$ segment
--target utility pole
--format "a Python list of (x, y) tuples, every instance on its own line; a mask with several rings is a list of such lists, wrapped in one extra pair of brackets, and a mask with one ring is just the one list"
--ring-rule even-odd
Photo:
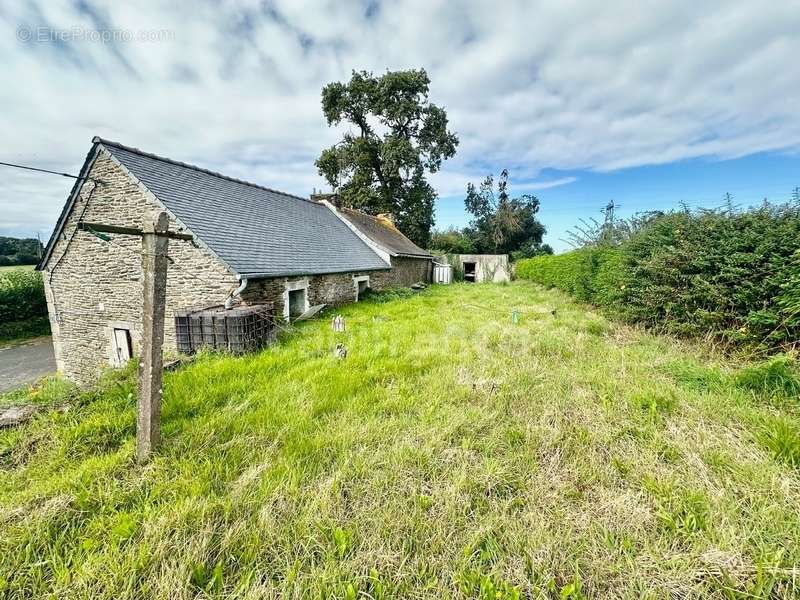
[(604, 221), (601, 233), (601, 242), (605, 243), (609, 243), (613, 242), (613, 234), (615, 222), (615, 211), (616, 205), (614, 200), (612, 198), (606, 206), (603, 212), (604, 214)]
[(733, 202), (733, 196), (730, 192), (726, 192), (724, 199), (726, 207), (726, 211), (730, 214), (734, 214), (733, 213), (735, 209)]
[(143, 329), (139, 363), (139, 394), (138, 399), (136, 456), (139, 462), (145, 462), (160, 442), (160, 420), (163, 372), (162, 345), (163, 347), (167, 270), (169, 261), (168, 244), (170, 238), (188, 241), (193, 239), (193, 235), (168, 231), (169, 219), (166, 212), (160, 211), (145, 220), (142, 229), (80, 221), (77, 225), (78, 230), (86, 231), (104, 241), (110, 241), (109, 233), (142, 237), (143, 309)]
[(168, 215), (163, 211), (156, 214), (153, 219), (145, 221), (142, 236), (143, 308), (143, 330), (139, 368), (139, 384), (136, 455), (139, 462), (146, 461), (160, 441), (160, 418), (162, 393), (163, 363), (162, 349), (164, 334), (164, 324), (168, 259), (168, 233), (169, 220)]

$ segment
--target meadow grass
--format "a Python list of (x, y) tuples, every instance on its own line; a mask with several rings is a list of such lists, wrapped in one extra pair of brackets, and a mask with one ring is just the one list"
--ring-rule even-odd
[[(0, 432), (0, 598), (418, 598), (795, 597), (800, 556), (800, 462), (797, 375), (789, 361), (741, 366), (693, 345), (610, 322), (558, 292), (518, 281), (509, 285), (454, 284), (387, 301), (381, 297), (341, 309), (348, 330), (335, 334), (328, 319), (305, 323), (263, 353), (244, 357), (201, 355), (195, 363), (165, 377), (162, 448), (146, 466), (134, 463), (135, 389), (131, 371), (110, 375), (96, 391), (81, 394), (56, 380), (5, 401), (31, 399), (50, 407), (69, 399), (71, 410), (45, 410), (26, 427)], [(348, 348), (344, 361), (332, 355), (338, 341)]]

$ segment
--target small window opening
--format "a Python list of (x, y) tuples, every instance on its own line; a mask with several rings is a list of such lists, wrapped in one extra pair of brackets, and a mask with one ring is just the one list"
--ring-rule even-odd
[(358, 280), (357, 283), (357, 300), (361, 298), (361, 297), (369, 288), (369, 280)]
[(476, 262), (463, 262), (464, 276), (464, 280), (468, 282), (476, 282)]
[(289, 307), (289, 316), (291, 320), (298, 317), (306, 311), (306, 288), (288, 291)]
[(114, 349), (116, 360), (118, 366), (124, 366), (131, 358), (133, 354), (131, 335), (129, 329), (118, 328), (113, 329), (113, 335)]

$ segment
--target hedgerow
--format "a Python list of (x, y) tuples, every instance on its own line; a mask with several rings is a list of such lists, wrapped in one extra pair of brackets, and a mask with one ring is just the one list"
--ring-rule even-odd
[(47, 317), (47, 307), (41, 273), (36, 271), (21, 269), (11, 269), (0, 272), (0, 340), (41, 335), (49, 333), (49, 323)]
[(709, 335), (736, 346), (751, 346), (770, 351), (796, 346), (800, 340), (800, 205), (765, 205), (742, 212), (722, 211), (672, 212), (648, 220), (626, 240), (613, 247), (589, 246), (557, 256), (543, 256), (521, 261), (517, 267), (517, 276), (567, 291), (577, 298), (608, 308), (627, 321), (641, 323), (658, 330), (688, 336)]

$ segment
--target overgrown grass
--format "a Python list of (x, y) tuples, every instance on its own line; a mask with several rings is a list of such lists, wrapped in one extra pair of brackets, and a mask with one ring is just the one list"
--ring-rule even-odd
[[(610, 322), (552, 291), (521, 281), (507, 286), (465, 284), (434, 288), (411, 297), (344, 307), (347, 332), (334, 334), (327, 319), (305, 324), (274, 347), (252, 357), (205, 356), (164, 381), (163, 448), (147, 466), (134, 463), (135, 393), (131, 372), (115, 374), (97, 391), (76, 397), (70, 411), (46, 411), (22, 429), (0, 432), (0, 598), (259, 598), (263, 597), (422, 598), (790, 597), (797, 594), (800, 527), (800, 472), (797, 461), (798, 404), (782, 373), (759, 376), (693, 346)], [(44, 403), (58, 404), (63, 393), (50, 385)], [(349, 349), (344, 361), (332, 356), (338, 340)]]

